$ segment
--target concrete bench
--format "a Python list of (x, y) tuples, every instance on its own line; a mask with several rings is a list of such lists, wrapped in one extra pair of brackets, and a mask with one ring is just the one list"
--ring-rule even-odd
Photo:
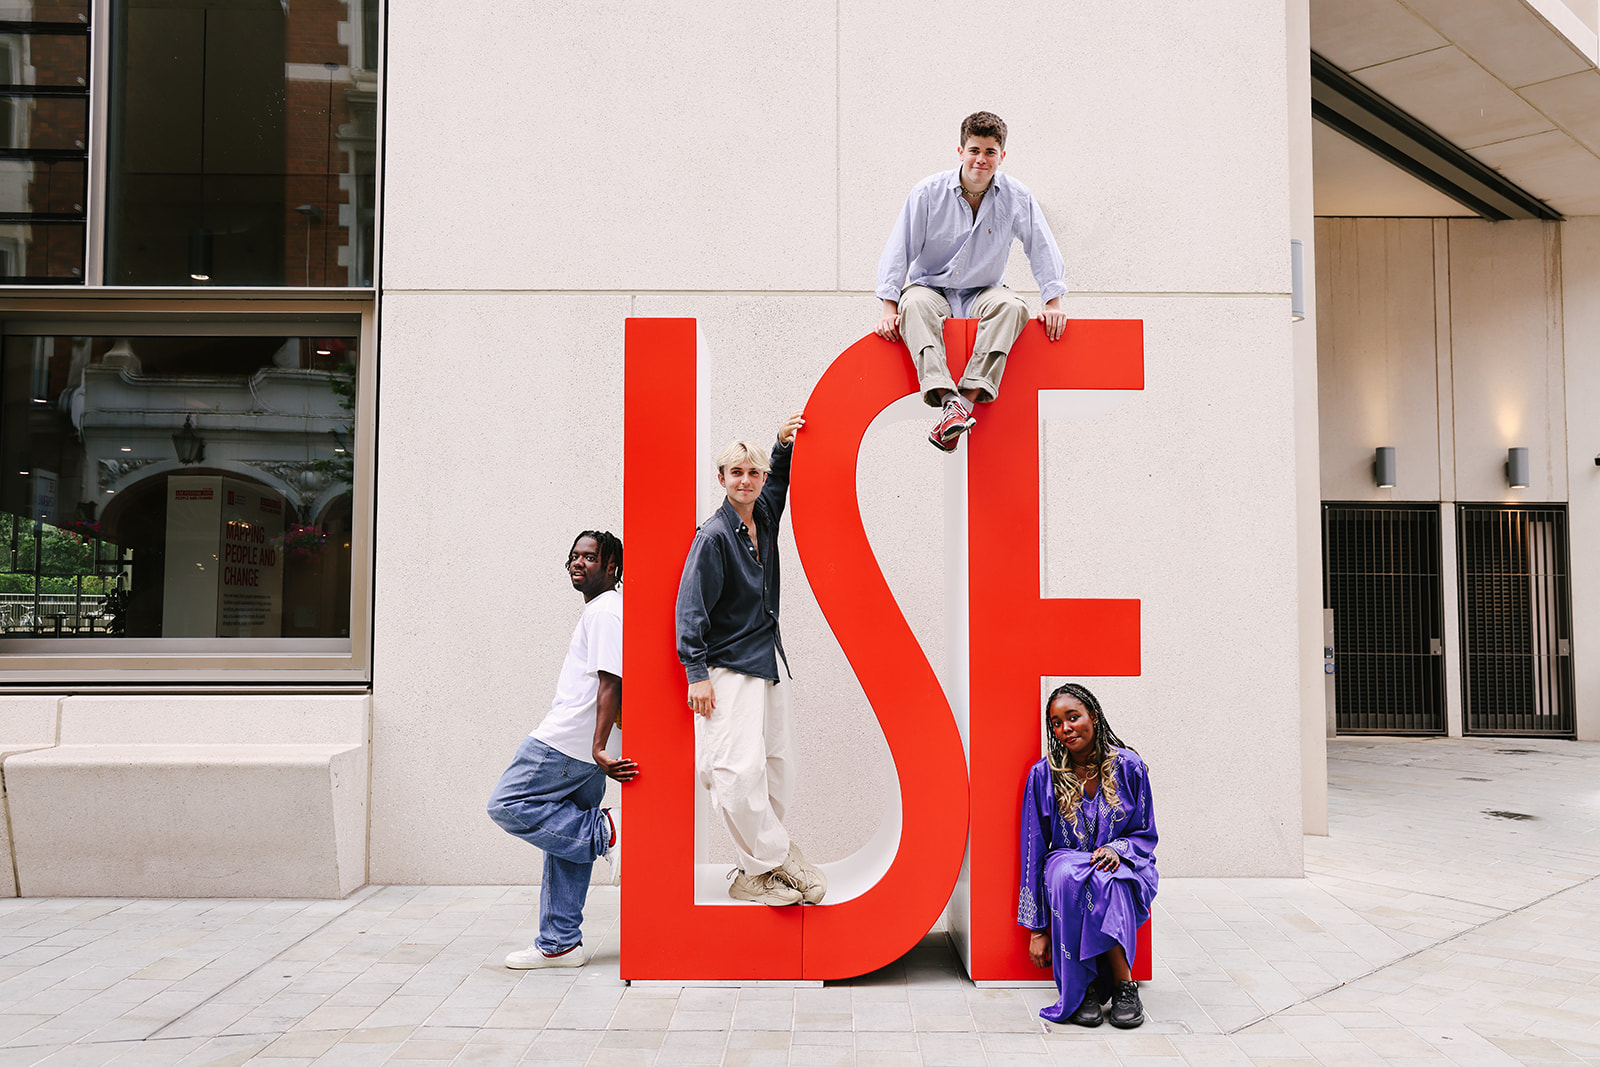
[(0, 879), (0, 896), (18, 896), (14, 869), (10, 861), (12, 853), (9, 806), (5, 793), (4, 766), (6, 760), (15, 755), (49, 747), (56, 743), (60, 698), (56, 696), (8, 695), (0, 699), (0, 859), (4, 860), (5, 873)]
[(369, 696), (71, 696), (61, 700), (58, 745), (7, 756), (3, 766), (18, 887), (24, 896), (340, 897), (366, 883)]

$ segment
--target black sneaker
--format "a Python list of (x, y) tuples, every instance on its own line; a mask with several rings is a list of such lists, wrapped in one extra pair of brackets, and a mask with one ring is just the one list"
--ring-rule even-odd
[(1066, 1022), (1085, 1027), (1098, 1027), (1105, 1017), (1101, 1006), (1091, 993), (1087, 993), (1077, 1009), (1067, 1018)]
[(1125, 1029), (1136, 1028), (1144, 1022), (1144, 1015), (1136, 981), (1117, 983), (1113, 996), (1113, 1002), (1106, 1016), (1112, 1026)]

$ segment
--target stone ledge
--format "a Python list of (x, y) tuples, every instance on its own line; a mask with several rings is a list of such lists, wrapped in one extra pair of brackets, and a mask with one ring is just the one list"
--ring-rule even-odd
[(8, 756), (3, 764), (18, 883), (23, 896), (341, 897), (365, 883), (367, 756), (365, 744), (141, 744), (65, 745)]

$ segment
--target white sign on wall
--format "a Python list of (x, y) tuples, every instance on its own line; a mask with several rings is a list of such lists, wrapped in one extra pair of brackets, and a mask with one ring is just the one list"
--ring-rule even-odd
[(282, 631), (282, 575), (281, 542), (286, 504), (280, 495), (266, 487), (223, 476), (175, 476), (169, 477), (162, 635), (168, 637), (279, 637)]

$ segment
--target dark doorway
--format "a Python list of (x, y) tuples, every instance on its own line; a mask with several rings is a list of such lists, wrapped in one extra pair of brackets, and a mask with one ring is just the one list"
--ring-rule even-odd
[(1461, 504), (1458, 511), (1463, 689), (1466, 733), (1554, 736), (1575, 735), (1567, 530), (1565, 505)]
[(1371, 733), (1441, 735), (1446, 729), (1443, 673), (1440, 521), (1438, 504), (1324, 503), (1323, 514), (1324, 606), (1334, 612), (1335, 643), (1334, 668), (1336, 729), (1339, 734)]

